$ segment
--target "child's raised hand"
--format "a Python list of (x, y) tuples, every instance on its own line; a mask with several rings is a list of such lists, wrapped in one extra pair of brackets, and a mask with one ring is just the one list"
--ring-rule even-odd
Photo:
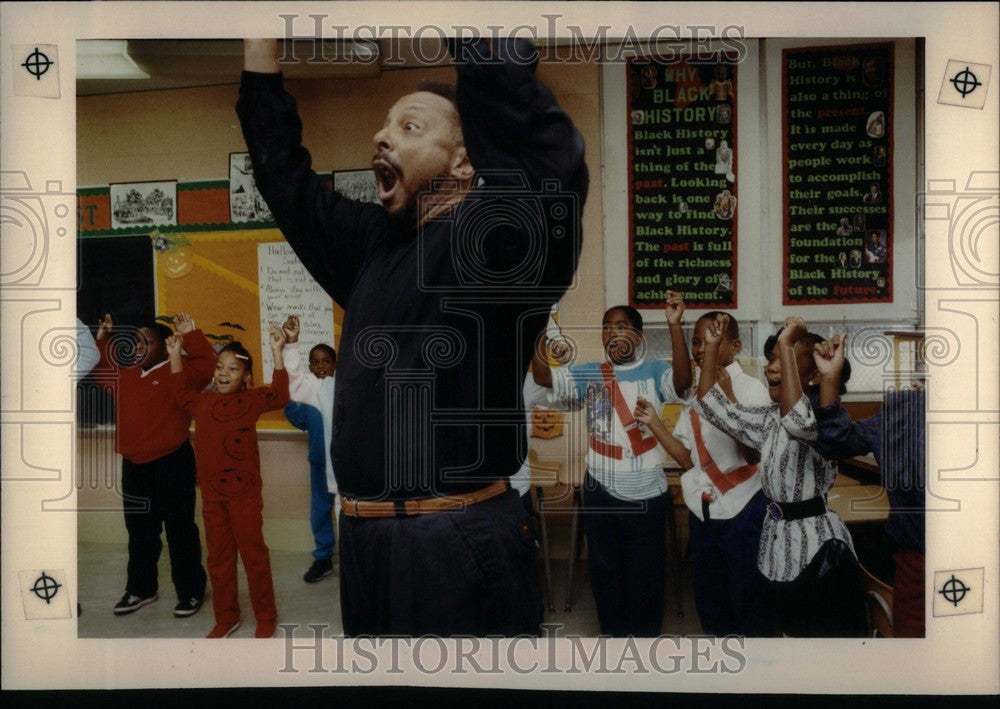
[(639, 396), (637, 400), (633, 415), (636, 420), (644, 424), (649, 425), (653, 422), (653, 418), (658, 419), (658, 415), (653, 404), (644, 398)]
[(817, 369), (822, 377), (830, 377), (838, 380), (843, 369), (846, 355), (846, 334), (841, 334), (814, 346), (813, 356)]
[(110, 313), (106, 313), (98, 322), (98, 329), (95, 338), (97, 340), (103, 340), (109, 336), (113, 327), (113, 321)]
[(173, 323), (176, 332), (183, 334), (193, 331), (195, 328), (194, 320), (186, 313), (178, 313), (174, 316)]
[(181, 354), (183, 339), (183, 333), (177, 332), (179, 333), (169, 336), (164, 342), (169, 359), (179, 358)]
[(676, 291), (668, 290), (665, 308), (668, 325), (679, 325), (682, 319), (685, 307), (682, 294)]
[(717, 316), (715, 320), (709, 323), (706, 329), (704, 340), (706, 346), (718, 346), (721, 342), (728, 328), (730, 319), (728, 315), (723, 313)]
[(289, 315), (281, 329), (282, 329), (288, 344), (297, 343), (300, 332), (300, 324), (298, 316), (294, 315)]
[(272, 323), (270, 326), (270, 346), (273, 351), (279, 352), (285, 343), (286, 341), (286, 336), (282, 327)]
[(808, 330), (805, 321), (801, 317), (789, 316), (784, 321), (781, 332), (778, 336), (778, 342), (781, 343), (793, 345), (806, 334)]

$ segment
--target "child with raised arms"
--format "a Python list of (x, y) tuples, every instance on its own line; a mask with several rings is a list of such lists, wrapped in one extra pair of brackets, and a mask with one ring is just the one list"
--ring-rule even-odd
[[(672, 433), (667, 430), (656, 408), (640, 397), (634, 418), (648, 426), (668, 452), (684, 469), (681, 479), (684, 500), (689, 510), (689, 527), (695, 603), (703, 631), (718, 637), (733, 635), (762, 637), (772, 633), (764, 578), (757, 568), (757, 557), (766, 505), (758, 469), (759, 453), (700, 417), (687, 402)], [(702, 376), (708, 328), (719, 321), (722, 331), (715, 365), (726, 373), (727, 399), (749, 406), (768, 406), (770, 402), (766, 389), (759, 380), (744, 373), (735, 356), (743, 349), (736, 319), (718, 310), (702, 314), (695, 323), (691, 343), (692, 358)]]
[(255, 421), (266, 411), (280, 409), (288, 402), (288, 377), (283, 365), (282, 350), (285, 338), (280, 326), (271, 325), (269, 344), (275, 358), (272, 385), (252, 388), (252, 357), (239, 342), (231, 342), (219, 351), (213, 380), (214, 391), (198, 391), (185, 385), (181, 356), (182, 336), (169, 337), (166, 343), (172, 374), (171, 382), (179, 404), (193, 416), (196, 426), (194, 447), (197, 463), (197, 479), (202, 495), (208, 570), (213, 592), (213, 605), (216, 623), (207, 638), (225, 638), (238, 628), (240, 617), (238, 600), (236, 556), (238, 551), (242, 559), (257, 623), (254, 638), (270, 638), (276, 631), (277, 615), (268, 550), (263, 537), (262, 484)]
[(904, 388), (884, 391), (882, 407), (875, 415), (854, 422), (841, 402), (839, 384), (844, 370), (849, 371), (850, 364), (846, 357), (846, 335), (842, 334), (816, 346), (816, 360), (821, 376), (819, 402), (815, 409), (818, 427), (817, 450), (830, 460), (839, 460), (869, 453), (875, 456), (890, 505), (890, 510), (884, 529), (892, 547), (893, 637), (925, 637), (925, 495), (926, 488), (925, 395), (923, 388)]
[(288, 373), (291, 402), (285, 407), (286, 418), (295, 426), (308, 432), (311, 493), (310, 521), (315, 544), (312, 564), (302, 578), (308, 583), (314, 583), (333, 573), (332, 558), (336, 540), (333, 521), (333, 511), (337, 486), (330, 457), (334, 390), (337, 355), (333, 347), (324, 343), (317, 344), (309, 350), (308, 373), (302, 371), (299, 346), (300, 324), (297, 315), (289, 315), (282, 327), (286, 340), (283, 349), (284, 364)]
[(666, 550), (664, 535), (667, 505), (671, 503), (663, 467), (664, 453), (656, 438), (645, 434), (632, 415), (639, 395), (659, 406), (666, 401), (677, 402), (691, 390), (690, 360), (680, 323), (684, 307), (681, 294), (669, 290), (666, 311), (674, 354), (672, 366), (663, 361), (644, 358), (641, 314), (626, 304), (607, 309), (602, 321), (602, 340), (607, 361), (576, 364), (550, 369), (546, 353), (536, 352), (532, 370), (536, 383), (551, 388), (550, 401), (574, 409), (586, 404), (589, 445), (586, 474), (583, 485), (585, 530), (589, 561), (590, 579), (602, 635), (652, 637), (660, 635), (664, 603)]
[[(102, 387), (115, 393), (116, 451), (122, 455), (121, 493), (128, 540), (127, 582), (124, 595), (114, 608), (115, 615), (127, 615), (158, 599), (158, 563), (163, 545), (160, 537), (165, 530), (169, 551), (171, 576), (177, 595), (175, 617), (192, 617), (202, 606), (207, 576), (201, 560), (201, 545), (194, 517), (196, 505), (196, 463), (190, 440), (190, 415), (177, 405), (169, 384), (171, 380), (165, 341), (174, 335), (170, 327), (152, 320), (130, 334), (112, 335), (114, 324), (110, 312), (100, 320), (96, 338), (101, 370), (111, 370), (115, 377), (101, 377)], [(179, 312), (172, 320), (178, 335), (186, 337), (185, 376), (188, 386), (198, 390), (210, 383), (216, 360), (215, 350), (188, 314)], [(120, 363), (120, 354), (130, 361)]]
[(761, 453), (761, 483), (768, 501), (758, 553), (758, 568), (768, 580), (777, 629), (787, 635), (813, 637), (861, 637), (867, 631), (859, 568), (850, 534), (840, 517), (826, 506), (826, 496), (836, 477), (836, 466), (813, 449), (818, 435), (812, 400), (818, 400), (820, 377), (813, 350), (824, 338), (809, 332), (802, 318), (788, 317), (776, 335), (769, 337), (763, 349), (768, 362), (764, 372), (771, 403), (765, 406), (734, 403), (728, 398), (721, 383), (729, 375), (717, 366), (727, 315), (708, 326), (705, 334), (706, 346), (694, 410), (720, 430)]

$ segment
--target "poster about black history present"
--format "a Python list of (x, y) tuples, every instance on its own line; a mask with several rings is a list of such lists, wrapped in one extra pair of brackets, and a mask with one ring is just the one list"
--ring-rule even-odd
[(891, 43), (783, 50), (782, 61), (784, 169), (784, 305), (892, 302), (892, 269), (893, 47)]
[(735, 60), (720, 53), (703, 59), (685, 55), (668, 59), (644, 57), (630, 59), (627, 66), (629, 126), (628, 144), (630, 253), (629, 298), (635, 308), (659, 308), (666, 302), (666, 290), (680, 290), (689, 306), (736, 308), (737, 304), (737, 141), (736, 93), (738, 89)]

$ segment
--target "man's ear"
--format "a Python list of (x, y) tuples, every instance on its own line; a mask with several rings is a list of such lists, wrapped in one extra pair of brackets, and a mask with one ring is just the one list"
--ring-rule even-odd
[(464, 145), (459, 145), (452, 154), (450, 176), (463, 181), (470, 180), (474, 173), (474, 168), (468, 156), (468, 154)]
[(732, 352), (734, 356), (741, 352), (742, 348), (742, 344), (741, 339), (737, 338), (732, 340), (731, 341), (731, 346)]

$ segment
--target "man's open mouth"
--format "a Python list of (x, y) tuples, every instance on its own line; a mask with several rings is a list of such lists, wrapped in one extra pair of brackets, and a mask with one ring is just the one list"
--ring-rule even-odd
[(399, 170), (390, 161), (386, 156), (376, 156), (373, 160), (372, 164), (376, 179), (378, 184), (379, 198), (383, 203), (389, 200), (394, 193), (399, 181)]

